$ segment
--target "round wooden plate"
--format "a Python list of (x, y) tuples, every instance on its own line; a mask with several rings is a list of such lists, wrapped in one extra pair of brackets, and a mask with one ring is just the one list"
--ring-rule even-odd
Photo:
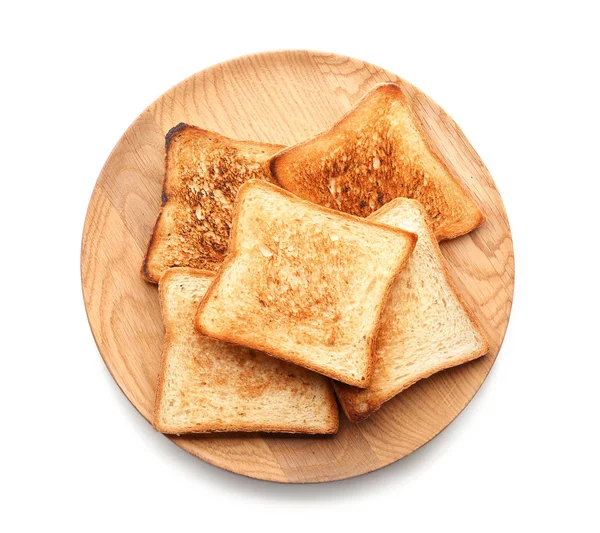
[(358, 426), (347, 421), (341, 412), (339, 433), (335, 436), (227, 435), (220, 434), (189, 437), (170, 437), (178, 446), (212, 464), (250, 477), (283, 482), (313, 482), (343, 479), (376, 470), (410, 454), (445, 428), (470, 401), (487, 375), (497, 355), (507, 327), (512, 300), (514, 277), (513, 249), (508, 221), (500, 196), (486, 168), (453, 120), (432, 100), (406, 81), (374, 65), (339, 55), (300, 51), (284, 51), (247, 56), (211, 67), (176, 85), (145, 110), (119, 140), (100, 174), (90, 202), (84, 228), (81, 263), (84, 298), (91, 329), (105, 364), (126, 396), (147, 420), (151, 419), (164, 332), (155, 285), (143, 282), (139, 274), (143, 254), (159, 209), (164, 166), (164, 142), (166, 131), (181, 121), (237, 138), (290, 145), (329, 127), (362, 96), (379, 82), (392, 81), (403, 84), (435, 150), (462, 178), (487, 213), (487, 223), (468, 235), (441, 244), (455, 284), (484, 328), (491, 347), (489, 354), (475, 361), (434, 375), (407, 389)]

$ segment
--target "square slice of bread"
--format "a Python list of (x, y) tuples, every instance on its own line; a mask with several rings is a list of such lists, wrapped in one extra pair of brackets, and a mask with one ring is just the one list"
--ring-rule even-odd
[(380, 314), (391, 283), (405, 264), (417, 241), (414, 234), (317, 206), (264, 181), (252, 180), (241, 187), (235, 204), (229, 254), (198, 310), (195, 323), (198, 330), (209, 336), (258, 349), (349, 384), (365, 388), (370, 381), (373, 365), (373, 344), (380, 322)]
[(159, 282), (159, 293), (166, 334), (158, 383), (153, 425), (161, 432), (172, 434), (214, 432), (249, 431), (324, 434), (336, 433), (338, 426), (338, 415), (336, 402), (329, 380), (315, 373), (256, 351), (205, 337), (196, 331), (193, 326), (194, 316), (198, 305), (214, 278), (214, 273), (186, 268), (174, 268), (167, 271)]
[(169, 267), (184, 266), (214, 271), (218, 268), (227, 250), (233, 204), (240, 185), (250, 179), (272, 180), (267, 160), (284, 146), (229, 139), (222, 135), (182, 123), (170, 130), (166, 136), (166, 159), (161, 208), (143, 262), (141, 273), (145, 280), (156, 283)]
[(382, 315), (382, 323), (376, 344), (374, 373), (370, 386), (364, 390), (334, 382), (337, 395), (348, 418), (353, 421), (364, 419), (393, 397), (416, 382), (444, 369), (472, 360), (488, 353), (488, 344), (482, 330), (456, 290), (449, 276), (445, 261), (429, 224), (426, 211), (418, 201), (401, 198), (391, 202), (368, 218), (372, 220), (418, 234), (418, 242), (407, 264), (393, 284)]
[(368, 93), (338, 122), (330, 129), (274, 155), (270, 163), (271, 171), (281, 186), (304, 199), (364, 218), (398, 196), (417, 199), (423, 204), (432, 222), (433, 229), (439, 241), (467, 233), (483, 223), (486, 218), (473, 197), (453, 170), (447, 166), (431, 147), (419, 119), (413, 111), (404, 91), (398, 84), (386, 83), (376, 87)]

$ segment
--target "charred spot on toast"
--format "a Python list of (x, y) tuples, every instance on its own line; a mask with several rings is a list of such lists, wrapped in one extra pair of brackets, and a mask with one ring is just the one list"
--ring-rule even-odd
[[(141, 273), (142, 276), (146, 281), (155, 282), (154, 276), (152, 274), (148, 269), (148, 254), (147, 254), (144, 259), (142, 264)], [(151, 242), (148, 247), (151, 248), (152, 244)]]
[(172, 139), (174, 135), (188, 128), (188, 124), (184, 123), (185, 122), (180, 122), (180, 123), (170, 129), (167, 133), (165, 137), (165, 148), (168, 150)]

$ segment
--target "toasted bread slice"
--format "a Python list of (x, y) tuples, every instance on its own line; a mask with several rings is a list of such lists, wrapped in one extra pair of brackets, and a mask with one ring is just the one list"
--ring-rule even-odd
[(451, 238), (467, 233), (482, 224), (485, 219), (481, 210), (458, 176), (431, 150), (419, 120), (413, 112), (401, 87), (395, 84), (387, 83), (378, 86), (371, 91), (332, 128), (312, 138), (278, 153), (271, 160), (269, 167), (281, 186), (304, 199), (358, 216), (365, 217), (396, 197), (406, 197), (418, 199), (426, 209), (438, 240)]
[(373, 365), (373, 343), (379, 324), (382, 307), (392, 281), (405, 264), (417, 241), (414, 234), (354, 217), (306, 202), (275, 186), (262, 181), (253, 180), (241, 186), (235, 205), (229, 254), (199, 307), (195, 325), (202, 334), (254, 348), (344, 382), (364, 388), (369, 383)]
[(143, 261), (141, 272), (143, 278), (156, 284), (163, 273), (171, 266), (186, 266), (214, 271), (218, 268), (226, 252), (231, 223), (231, 216), (234, 199), (241, 184), (252, 178), (272, 180), (267, 160), (284, 146), (233, 140), (216, 133), (181, 123), (166, 134), (166, 160), (161, 209)]
[(416, 233), (419, 240), (407, 264), (393, 284), (382, 315), (382, 324), (376, 344), (375, 367), (370, 386), (364, 390), (334, 382), (339, 400), (348, 418), (353, 421), (364, 419), (381, 406), (385, 402), (416, 382), (444, 369), (472, 360), (488, 352), (488, 344), (483, 332), (455, 288), (449, 276), (444, 258), (429, 223), (425, 209), (418, 201), (401, 198), (391, 202), (368, 218), (371, 220)]
[(159, 282), (159, 292), (166, 333), (161, 369), (158, 383), (154, 416), (154, 425), (159, 431), (170, 434), (237, 431), (253, 431), (299, 433), (336, 433), (338, 426), (337, 406), (329, 380), (315, 373), (255, 351), (205, 337), (194, 330), (193, 321), (197, 306), (213, 279), (214, 273), (186, 268), (174, 268), (167, 271)]

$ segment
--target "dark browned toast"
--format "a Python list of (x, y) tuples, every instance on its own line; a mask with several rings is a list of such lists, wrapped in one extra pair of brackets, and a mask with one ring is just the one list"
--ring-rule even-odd
[(386, 83), (378, 86), (371, 91), (332, 128), (273, 156), (270, 163), (271, 171), (281, 186), (304, 199), (358, 216), (366, 217), (396, 197), (406, 197), (419, 200), (426, 210), (438, 240), (451, 238), (467, 233), (483, 223), (486, 218), (472, 196), (455, 173), (446, 165), (430, 147), (419, 120), (412, 110), (403, 89), (396, 84)]
[(268, 165), (268, 159), (284, 146), (245, 141), (232, 140), (222, 135), (182, 123), (171, 129), (166, 136), (166, 159), (161, 210), (157, 219), (143, 262), (141, 272), (144, 279), (156, 283), (169, 267), (184, 266), (215, 271), (226, 253), (231, 223), (232, 207), (239, 187), (249, 179), (263, 179), (273, 181)]

